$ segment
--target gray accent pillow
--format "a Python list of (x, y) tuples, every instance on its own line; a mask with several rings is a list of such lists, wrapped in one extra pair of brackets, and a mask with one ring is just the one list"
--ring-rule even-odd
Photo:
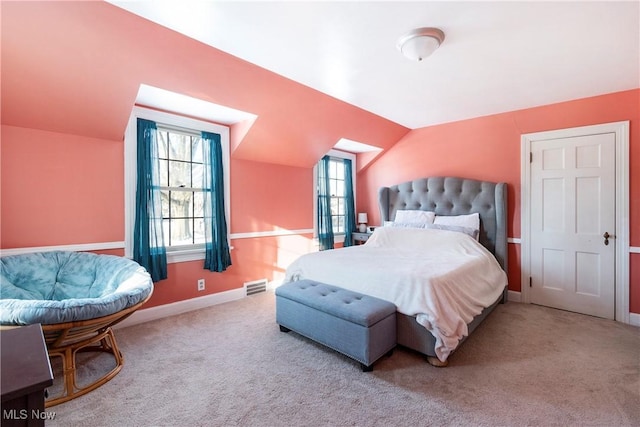
[(437, 229), (450, 231), (459, 232), (466, 234), (470, 236), (476, 240), (478, 240), (479, 230), (473, 228), (454, 225), (436, 224), (426, 224), (421, 228), (432, 229)]

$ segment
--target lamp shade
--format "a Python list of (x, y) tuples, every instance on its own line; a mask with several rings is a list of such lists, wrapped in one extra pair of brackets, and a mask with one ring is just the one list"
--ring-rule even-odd
[(365, 225), (368, 221), (367, 213), (358, 213), (358, 223), (365, 223)]
[(397, 46), (404, 56), (411, 60), (420, 61), (429, 56), (437, 49), (444, 40), (444, 34), (440, 29), (434, 28), (420, 28), (412, 31), (399, 39)]

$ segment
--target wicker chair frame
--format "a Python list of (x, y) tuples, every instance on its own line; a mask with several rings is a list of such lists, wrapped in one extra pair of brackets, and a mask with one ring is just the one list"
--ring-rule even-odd
[[(59, 356), (62, 360), (62, 367), (64, 379), (64, 389), (60, 395), (48, 398), (45, 402), (45, 407), (50, 407), (70, 400), (85, 394), (104, 384), (117, 375), (123, 367), (124, 358), (118, 347), (112, 327), (128, 317), (150, 299), (151, 293), (146, 299), (132, 306), (113, 314), (93, 319), (48, 325), (42, 325), (42, 329), (50, 359)], [(102, 352), (110, 354), (114, 357), (116, 365), (113, 369), (88, 385), (81, 387), (77, 385), (76, 366), (76, 355), (80, 352)]]

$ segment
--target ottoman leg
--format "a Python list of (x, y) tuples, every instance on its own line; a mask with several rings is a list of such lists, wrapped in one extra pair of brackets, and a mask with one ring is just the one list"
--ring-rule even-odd
[(285, 327), (281, 325), (279, 325), (280, 331), (283, 332), (287, 333), (291, 331), (290, 329)]

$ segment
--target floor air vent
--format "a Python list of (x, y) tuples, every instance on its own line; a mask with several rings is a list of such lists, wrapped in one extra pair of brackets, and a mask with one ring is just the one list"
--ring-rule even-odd
[(256, 281), (248, 282), (244, 283), (244, 284), (246, 291), (246, 295), (249, 296), (258, 293), (266, 291), (267, 283), (268, 285), (268, 280), (266, 279), (261, 279)]

